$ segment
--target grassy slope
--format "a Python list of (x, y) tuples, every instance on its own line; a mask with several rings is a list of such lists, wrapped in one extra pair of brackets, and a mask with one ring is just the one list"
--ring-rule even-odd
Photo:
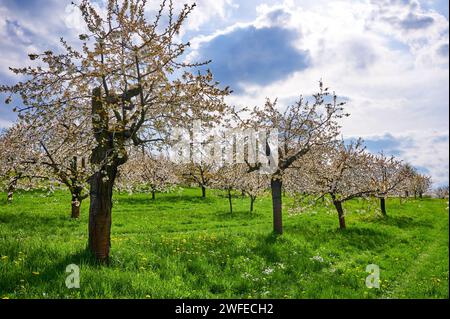
[[(62, 191), (48, 197), (38, 193), (18, 194), (12, 206), (5, 203), (5, 194), (0, 193), (0, 297), (19, 298), (194, 298), (232, 298), (448, 298), (449, 216), (446, 201), (428, 199), (400, 204), (398, 198), (387, 201), (389, 218), (382, 219), (361, 211), (367, 204), (361, 201), (346, 203), (348, 230), (338, 231), (336, 212), (320, 207), (290, 218), (285, 214), (285, 234), (279, 238), (271, 235), (271, 202), (267, 197), (257, 201), (255, 214), (248, 214), (249, 200), (236, 197), (234, 201), (236, 212), (231, 215), (227, 212), (227, 200), (217, 192), (210, 192), (205, 200), (199, 199), (200, 190), (189, 189), (169, 194), (159, 194), (153, 203), (146, 194), (115, 194), (112, 234), (112, 259), (110, 267), (97, 267), (84, 251), (87, 240), (87, 223), (88, 201), (83, 203), (81, 220), (70, 220), (70, 196)], [(365, 267), (373, 262), (381, 267), (381, 289), (368, 289), (365, 285)], [(70, 289), (65, 288), (66, 266), (72, 262), (81, 266), (81, 289)]]

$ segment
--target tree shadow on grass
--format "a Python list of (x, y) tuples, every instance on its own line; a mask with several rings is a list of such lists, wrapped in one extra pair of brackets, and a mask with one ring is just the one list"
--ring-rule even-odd
[(68, 224), (72, 223), (78, 225), (81, 219), (73, 219), (68, 215), (55, 215), (49, 216), (35, 215), (31, 215), (25, 212), (19, 213), (9, 213), (0, 215), (0, 223), (6, 224), (9, 229), (16, 230), (22, 230), (28, 232), (37, 232), (41, 231), (45, 234), (49, 229), (58, 228), (62, 228), (67, 227)]
[(329, 230), (327, 238), (331, 241), (338, 241), (341, 247), (352, 247), (361, 250), (383, 250), (385, 247), (394, 245), (397, 241), (397, 237), (391, 234), (384, 231), (376, 230), (370, 228), (354, 227), (344, 229), (339, 229)]
[(411, 217), (405, 216), (385, 216), (387, 217), (379, 218), (375, 219), (373, 222), (380, 224), (393, 226), (397, 227), (401, 229), (411, 228), (422, 227), (431, 228), (433, 227), (432, 223), (427, 221), (421, 220), (417, 220)]
[(228, 211), (216, 211), (214, 215), (218, 221), (242, 220), (252, 220), (257, 219), (263, 216), (263, 214), (255, 211), (254, 212), (250, 212), (247, 210), (240, 211), (242, 210), (238, 211), (233, 211), (233, 214)]
[(165, 204), (169, 203), (173, 204), (178, 203), (190, 203), (194, 204), (209, 203), (213, 203), (216, 201), (212, 198), (207, 197), (205, 198), (192, 196), (182, 195), (167, 195), (159, 196), (159, 198), (157, 193), (155, 200), (152, 200), (150, 195), (147, 197), (116, 197), (114, 200), (118, 202), (119, 205), (141, 205), (156, 206), (160, 204)]
[[(66, 296), (75, 290), (66, 288), (65, 280), (71, 273), (66, 271), (67, 266), (73, 264), (81, 268), (80, 277), (82, 277), (82, 267), (85, 266), (98, 268), (102, 267), (87, 249), (81, 249), (74, 253), (70, 253), (59, 258), (55, 256), (55, 261), (51, 264), (38, 268), (34, 265), (40, 265), (40, 260), (47, 252), (42, 248), (33, 251), (33, 254), (27, 256), (26, 261), (28, 267), (24, 267), (24, 272), (7, 272), (2, 275), (2, 279), (0, 283), (0, 291), (7, 293), (17, 293), (17, 286), (22, 285), (26, 283), (34, 291), (38, 291), (41, 289), (49, 289), (43, 287), (52, 287), (52, 291), (44, 290), (51, 296)], [(19, 290), (18, 297), (20, 298), (21, 295)]]
[(319, 225), (307, 223), (300, 223), (302, 224), (288, 225), (285, 226), (285, 233), (296, 236), (299, 235), (303, 237), (305, 241), (312, 242), (320, 238), (328, 242), (334, 242), (334, 245), (338, 245), (341, 247), (351, 247), (362, 250), (381, 249), (384, 247), (394, 245), (397, 241), (397, 237), (382, 230), (377, 230), (370, 228), (366, 228), (361, 225), (352, 225), (344, 229), (326, 227), (322, 227)]

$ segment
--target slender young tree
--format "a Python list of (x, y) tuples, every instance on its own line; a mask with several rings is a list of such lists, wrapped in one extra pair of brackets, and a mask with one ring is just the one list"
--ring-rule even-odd
[(368, 196), (373, 194), (373, 189), (370, 184), (369, 171), (371, 168), (371, 155), (366, 153), (361, 140), (357, 140), (346, 144), (343, 141), (337, 142), (331, 147), (329, 146), (313, 150), (314, 158), (309, 157), (309, 160), (304, 163), (302, 174), (304, 179), (300, 184), (300, 191), (304, 191), (305, 179), (308, 186), (309, 193), (317, 195), (321, 198), (323, 196), (329, 195), (338, 215), (340, 229), (346, 229), (345, 215), (343, 207), (343, 203), (349, 200), (360, 197)]
[(192, 162), (181, 166), (183, 171), (182, 174), (185, 180), (189, 183), (193, 183), (197, 185), (201, 188), (202, 194), (202, 198), (206, 198), (206, 190), (211, 186), (212, 180), (214, 176), (214, 165), (206, 163), (207, 162), (195, 163)]
[(137, 152), (131, 156), (129, 161), (120, 168), (118, 183), (123, 185), (122, 188), (126, 188), (133, 191), (146, 191), (150, 193), (153, 201), (154, 199), (155, 201), (157, 192), (166, 192), (173, 188), (172, 187), (178, 183), (173, 164), (168, 159), (161, 155), (152, 155), (145, 152)]
[(35, 61), (39, 66), (10, 69), (15, 73), (27, 79), (12, 86), (0, 86), (0, 92), (20, 95), (24, 106), (17, 110), (28, 119), (40, 118), (49, 121), (58, 113), (64, 112), (68, 109), (77, 109), (80, 118), (90, 118), (95, 147), (91, 149), (90, 162), (93, 172), (89, 180), (90, 188), (89, 233), (88, 246), (99, 262), (108, 262), (110, 248), (110, 234), (112, 218), (112, 194), (118, 168), (128, 160), (127, 146), (131, 144), (138, 145), (160, 141), (170, 129), (178, 124), (200, 119), (206, 122), (217, 120), (226, 108), (222, 98), (229, 93), (228, 89), (220, 89), (209, 71), (205, 74), (191, 71), (202, 64), (187, 64), (180, 61), (189, 43), (179, 43), (177, 39), (182, 26), (195, 5), (185, 5), (179, 13), (174, 12), (173, 1), (163, 0), (154, 20), (150, 23), (145, 16), (146, 0), (107, 0), (105, 14), (97, 11), (89, 0), (83, 0), (78, 6), (89, 33), (80, 35), (83, 49), (79, 50), (61, 38), (64, 52), (59, 54), (47, 51), (42, 54), (29, 54), (30, 59)]
[(234, 164), (225, 164), (217, 170), (217, 171), (214, 175), (213, 181), (212, 185), (217, 188), (226, 191), (227, 196), (229, 204), (230, 213), (233, 213), (232, 194), (233, 190), (238, 190), (241, 184), (242, 186), (243, 174), (242, 166)]
[(242, 169), (242, 176), (241, 181), (239, 187), (244, 194), (249, 196), (250, 202), (250, 212), (254, 212), (254, 204), (257, 198), (263, 195), (265, 191), (270, 188), (270, 180), (267, 174), (261, 174), (257, 171), (248, 172), (244, 169)]
[(397, 160), (393, 156), (387, 157), (383, 153), (372, 157), (372, 161), (370, 169), (366, 172), (369, 174), (374, 193), (380, 200), (380, 209), (384, 217), (387, 216), (386, 207), (386, 200), (389, 195), (398, 193), (401, 187), (402, 183), (411, 177), (410, 172), (402, 163), (401, 161)]

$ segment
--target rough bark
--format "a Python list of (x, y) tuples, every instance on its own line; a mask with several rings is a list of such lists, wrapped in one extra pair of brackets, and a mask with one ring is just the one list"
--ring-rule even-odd
[(112, 200), (113, 186), (118, 167), (109, 167), (108, 170), (107, 178), (100, 172), (95, 173), (90, 180), (90, 200), (89, 223), (89, 249), (100, 262), (108, 262), (110, 247), (110, 234), (112, 218)]
[(278, 234), (282, 234), (283, 232), (282, 219), (282, 181), (276, 178), (271, 180), (272, 201), (273, 205), (273, 219), (274, 233)]
[(91, 163), (99, 168), (89, 179), (90, 186), (89, 233), (88, 248), (100, 263), (108, 263), (111, 242), (110, 244), (110, 234), (112, 218), (112, 198), (114, 182), (117, 174), (117, 168), (127, 161), (127, 154), (125, 148), (124, 137), (116, 132), (112, 133), (108, 131), (108, 125), (109, 118), (108, 113), (103, 106), (100, 87), (93, 90), (92, 107), (92, 121), (94, 134), (98, 144), (92, 151), (91, 159)]
[(338, 213), (339, 221), (339, 223), (340, 229), (344, 229), (346, 228), (344, 212), (342, 206), (342, 202), (338, 200), (333, 200), (333, 203)]

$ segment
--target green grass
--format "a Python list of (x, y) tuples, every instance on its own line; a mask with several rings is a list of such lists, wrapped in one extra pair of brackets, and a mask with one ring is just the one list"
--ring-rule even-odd
[[(234, 214), (228, 213), (227, 199), (218, 191), (209, 191), (207, 199), (201, 199), (199, 189), (186, 189), (167, 194), (159, 194), (153, 203), (147, 194), (114, 194), (111, 261), (108, 267), (97, 266), (85, 250), (87, 240), (88, 200), (83, 203), (81, 219), (70, 220), (70, 195), (61, 191), (48, 196), (38, 192), (16, 194), (13, 205), (6, 204), (4, 192), (0, 194), (0, 297), (15, 298), (448, 298), (449, 252), (449, 217), (447, 201), (432, 199), (414, 200), (401, 204), (398, 199), (388, 199), (387, 204), (389, 217), (384, 219), (364, 209), (367, 203), (357, 200), (345, 204), (348, 229), (340, 232), (335, 211), (325, 207), (315, 207), (302, 214), (293, 216), (284, 215), (285, 234), (281, 236), (272, 235), (271, 199), (267, 197), (257, 200), (254, 214), (248, 213), (249, 199), (237, 196), (234, 200)], [(69, 289), (65, 287), (66, 266), (73, 263), (81, 267), (81, 289)], [(380, 266), (381, 288), (368, 289), (365, 285), (366, 266), (373, 263)]]

